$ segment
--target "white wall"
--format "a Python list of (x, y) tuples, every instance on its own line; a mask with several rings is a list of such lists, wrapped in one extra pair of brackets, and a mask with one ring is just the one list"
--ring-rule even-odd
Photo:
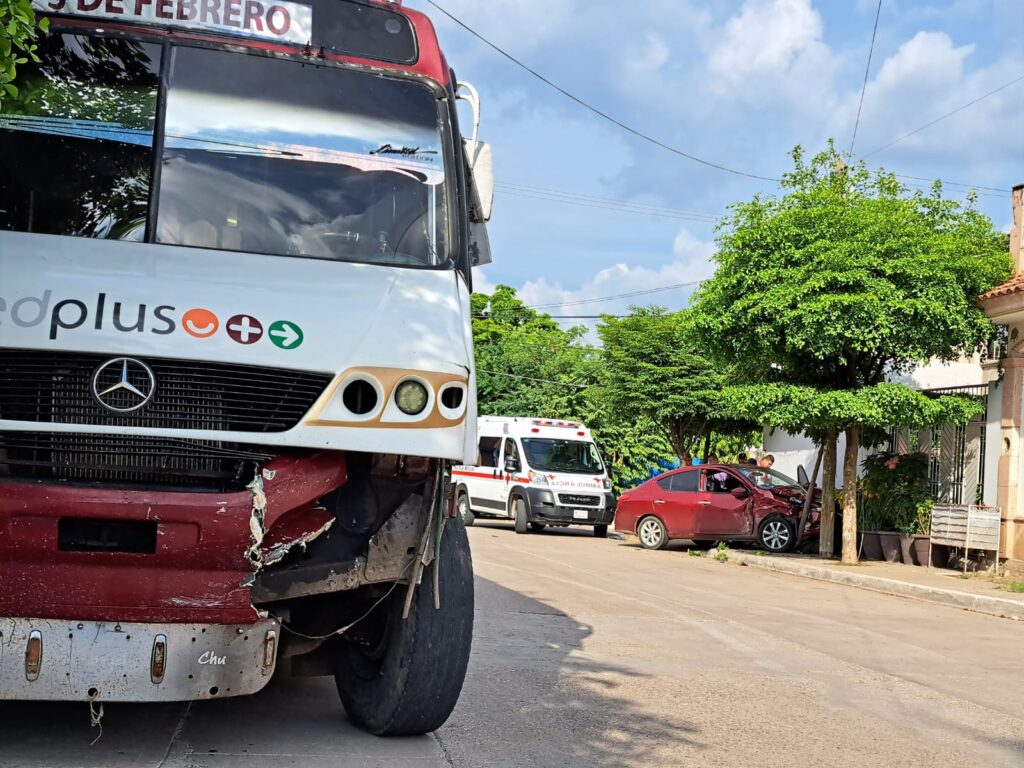
[(997, 502), (999, 461), (1003, 449), (1002, 440), (1002, 406), (1003, 386), (1002, 382), (992, 382), (989, 390), (986, 432), (985, 479), (984, 484), (983, 503), (995, 506)]

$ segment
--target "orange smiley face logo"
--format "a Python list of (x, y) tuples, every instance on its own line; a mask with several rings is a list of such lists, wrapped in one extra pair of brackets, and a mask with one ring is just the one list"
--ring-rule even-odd
[(220, 326), (219, 320), (214, 313), (205, 309), (197, 308), (190, 310), (183, 315), (182, 320), (182, 324), (186, 333), (196, 338), (204, 339), (212, 337), (218, 330)]

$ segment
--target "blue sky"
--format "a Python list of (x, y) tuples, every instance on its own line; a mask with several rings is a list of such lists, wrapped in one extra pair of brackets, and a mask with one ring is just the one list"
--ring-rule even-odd
[[(439, 0), (441, 5), (500, 46), (596, 106), (686, 152), (755, 174), (776, 177), (789, 167), (788, 152), (796, 143), (817, 151), (833, 136), (844, 149), (850, 144), (874, 20), (874, 0)], [(498, 182), (719, 215), (730, 202), (775, 190), (775, 185), (715, 171), (642, 142), (570, 102), (471, 37), (421, 0), (406, 1), (433, 17), (449, 59), (460, 77), (478, 86), (484, 103), (482, 136), (494, 144)], [(530, 304), (556, 304), (686, 282), (710, 275), (715, 233), (706, 216), (670, 218), (550, 202), (500, 185), (490, 234), (496, 261), (478, 277), (478, 289), (501, 282), (517, 287)], [(855, 153), (864, 155), (1024, 73), (1024, 0), (885, 0)], [(903, 174), (1006, 189), (1006, 193), (984, 192), (978, 204), (1002, 229), (1010, 229), (1009, 187), (1024, 180), (1024, 85), (1023, 81), (953, 117), (869, 158), (868, 162)], [(629, 301), (551, 308), (567, 314), (625, 311)], [(642, 299), (673, 308), (685, 306), (689, 291), (679, 290)], [(948, 186), (946, 194), (960, 196), (967, 190)]]

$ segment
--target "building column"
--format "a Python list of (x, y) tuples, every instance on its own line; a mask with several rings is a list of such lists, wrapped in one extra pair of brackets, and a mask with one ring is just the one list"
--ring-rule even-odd
[(1005, 373), (1002, 384), (1001, 433), (1001, 447), (998, 465), (997, 505), (1002, 512), (1002, 557), (1024, 561), (1024, 510), (1021, 503), (1022, 481), (1022, 426), (1024, 422), (1024, 357), (1006, 357), (1002, 362)]

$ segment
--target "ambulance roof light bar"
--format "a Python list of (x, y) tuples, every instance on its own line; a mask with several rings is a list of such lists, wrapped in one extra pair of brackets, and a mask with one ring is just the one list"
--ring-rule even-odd
[(536, 426), (581, 429), (581, 425), (575, 422), (544, 420), (533, 420), (532, 424)]

